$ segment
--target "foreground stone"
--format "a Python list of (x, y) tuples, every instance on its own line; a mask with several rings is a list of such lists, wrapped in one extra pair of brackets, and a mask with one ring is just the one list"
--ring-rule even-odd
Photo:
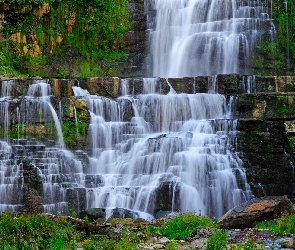
[(289, 213), (293, 213), (295, 212), (292, 204), (290, 200), (285, 196), (265, 196), (267, 197), (257, 198), (251, 199), (251, 200), (241, 204), (228, 211), (219, 221), (218, 223), (220, 227), (227, 229), (242, 228), (240, 229), (251, 227), (255, 221), (256, 222), (267, 220), (272, 220), (277, 218), (285, 214)]

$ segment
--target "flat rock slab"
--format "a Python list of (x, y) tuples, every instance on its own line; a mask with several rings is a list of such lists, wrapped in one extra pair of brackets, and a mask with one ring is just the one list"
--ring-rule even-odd
[(226, 229), (236, 229), (234, 228), (242, 229), (252, 227), (253, 223), (258, 221), (271, 220), (275, 219), (287, 213), (295, 213), (292, 203), (286, 196), (267, 196), (265, 197), (252, 199), (235, 207), (227, 212), (218, 222), (219, 226)]

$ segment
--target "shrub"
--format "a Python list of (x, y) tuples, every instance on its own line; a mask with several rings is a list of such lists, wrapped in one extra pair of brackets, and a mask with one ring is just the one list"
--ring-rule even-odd
[(183, 239), (183, 240), (187, 239), (196, 228), (200, 226), (213, 227), (215, 227), (216, 223), (216, 221), (207, 216), (199, 216), (193, 213), (184, 213), (176, 216), (164, 223), (164, 225), (160, 228), (160, 232), (166, 237), (170, 239), (174, 239), (178, 240)]
[(59, 249), (74, 249), (76, 242), (80, 239), (80, 235), (75, 231), (75, 227), (69, 223), (62, 220), (57, 221), (53, 221), (45, 215), (31, 215), (23, 213), (11, 213), (9, 212), (0, 214), (0, 240), (1, 244), (0, 249), (24, 249), (28, 250), (33, 249), (48, 249), (52, 250)]
[(209, 250), (221, 250), (226, 249), (227, 239), (228, 237), (226, 231), (222, 230), (216, 230), (213, 234), (213, 235), (208, 238), (207, 245), (206, 249)]
[(282, 234), (287, 233), (294, 234), (295, 232), (295, 214), (285, 214), (287, 215), (283, 215), (282, 217), (272, 221), (266, 221), (258, 223), (256, 223), (255, 227), (261, 228), (264, 229), (269, 229), (276, 233)]

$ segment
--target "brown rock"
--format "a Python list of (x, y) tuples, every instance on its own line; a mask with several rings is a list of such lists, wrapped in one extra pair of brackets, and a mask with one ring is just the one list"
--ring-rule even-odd
[(73, 96), (73, 94), (72, 85), (70, 80), (58, 79), (54, 79), (50, 82), (52, 90), (54, 96), (59, 97), (69, 97)]
[(251, 227), (254, 222), (266, 220), (272, 220), (277, 218), (287, 213), (293, 213), (295, 212), (292, 204), (290, 200), (285, 196), (267, 196), (260, 198), (255, 198), (239, 205), (230, 210), (220, 219), (218, 223), (220, 227), (228, 229), (240, 228), (244, 228)]

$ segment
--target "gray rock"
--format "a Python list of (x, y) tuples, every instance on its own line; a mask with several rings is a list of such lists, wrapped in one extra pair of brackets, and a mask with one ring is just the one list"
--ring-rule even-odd
[(81, 219), (85, 218), (86, 217), (87, 217), (92, 220), (94, 221), (98, 219), (99, 218), (105, 218), (106, 216), (106, 212), (104, 208), (91, 208), (80, 212), (79, 217)]
[(265, 197), (252, 199), (235, 207), (227, 212), (219, 221), (218, 223), (220, 227), (228, 229), (240, 228), (244, 228), (251, 227), (253, 224), (255, 222), (267, 220), (272, 220), (277, 218), (287, 213), (293, 213), (295, 212), (292, 204), (290, 200), (285, 196), (267, 196)]

